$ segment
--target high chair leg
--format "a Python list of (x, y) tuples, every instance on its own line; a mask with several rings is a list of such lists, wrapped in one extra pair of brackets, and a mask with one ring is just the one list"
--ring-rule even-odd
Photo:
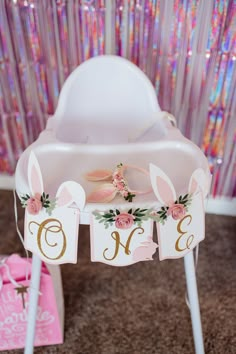
[(194, 261), (193, 252), (193, 250), (184, 256), (184, 262), (186, 278), (188, 298), (189, 300), (191, 317), (193, 334), (194, 339), (195, 351), (196, 354), (204, 354), (204, 347), (202, 330), (200, 312), (198, 296), (197, 286)]
[(38, 299), (40, 287), (40, 281), (41, 269), (42, 261), (37, 255), (33, 254), (32, 267), (31, 277), (30, 288), (30, 295), (29, 300), (28, 317), (27, 330), (25, 346), (24, 354), (32, 354), (34, 350), (34, 343), (36, 324), (37, 309), (38, 303)]

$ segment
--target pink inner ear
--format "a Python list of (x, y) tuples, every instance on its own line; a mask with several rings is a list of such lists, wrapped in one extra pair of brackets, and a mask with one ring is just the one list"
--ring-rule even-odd
[(43, 189), (41, 177), (38, 172), (37, 168), (33, 165), (32, 167), (31, 174), (31, 181), (32, 191), (34, 194), (35, 195), (37, 193), (41, 195), (43, 193)]
[(197, 188), (198, 188), (198, 184), (196, 180), (194, 179), (196, 178), (192, 178), (191, 184), (190, 185), (189, 192), (192, 193), (196, 192)]
[(105, 180), (111, 178), (112, 174), (112, 171), (110, 170), (106, 170), (102, 169), (104, 170), (96, 170), (92, 171), (87, 174), (86, 175), (86, 179), (90, 181), (100, 181)]
[(100, 202), (102, 203), (109, 202), (115, 198), (117, 191), (113, 185), (108, 183), (107, 183), (100, 186), (88, 196), (87, 201), (88, 202)]
[(164, 205), (168, 205), (174, 202), (175, 201), (174, 198), (172, 191), (168, 183), (162, 178), (158, 176), (157, 175), (156, 180), (158, 192), (160, 196), (161, 200), (159, 201), (162, 202), (162, 201), (166, 204)]
[(71, 194), (66, 187), (63, 187), (58, 197), (57, 204), (58, 207), (65, 205), (71, 202), (72, 202), (73, 199)]

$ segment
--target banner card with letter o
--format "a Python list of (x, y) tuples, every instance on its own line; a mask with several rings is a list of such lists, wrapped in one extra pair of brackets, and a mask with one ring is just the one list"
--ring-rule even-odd
[(85, 200), (85, 193), (82, 187), (77, 182), (69, 181), (62, 183), (57, 192), (55, 199), (51, 199), (49, 195), (44, 192), (42, 176), (39, 164), (34, 153), (31, 153), (29, 158), (28, 171), (28, 181), (30, 189), (30, 193), (21, 196), (21, 202), (23, 207), (25, 207), (25, 216), (24, 239), (25, 248), (38, 255), (45, 262), (54, 264), (73, 263), (77, 263), (77, 248), (80, 210), (84, 208)]

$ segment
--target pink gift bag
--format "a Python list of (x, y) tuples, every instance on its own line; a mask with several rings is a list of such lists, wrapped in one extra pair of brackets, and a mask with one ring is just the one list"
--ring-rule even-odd
[[(2, 256), (0, 259), (0, 350), (7, 350), (19, 348), (23, 348), (25, 344), (27, 326), (28, 308), (30, 288), (30, 281), (25, 279), (28, 271), (30, 277), (31, 271), (31, 260), (28, 261), (26, 258), (22, 258), (17, 255), (12, 255), (7, 258)], [(64, 321), (64, 309), (62, 285), (60, 270), (59, 266), (50, 266), (43, 264), (41, 275), (39, 300), (37, 312), (36, 332), (34, 346), (39, 346), (57, 344), (63, 343)]]

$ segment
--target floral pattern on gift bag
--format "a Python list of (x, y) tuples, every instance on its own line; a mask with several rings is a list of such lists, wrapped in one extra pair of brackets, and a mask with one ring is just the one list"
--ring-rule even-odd
[(91, 248), (91, 260), (94, 262), (100, 262), (115, 266), (124, 266), (133, 264), (140, 261), (152, 260), (153, 256), (156, 251), (157, 245), (153, 240), (153, 224), (152, 209), (131, 208), (127, 211), (123, 211), (116, 209), (111, 209), (107, 211), (95, 211), (91, 216), (90, 228)]
[(175, 189), (170, 179), (161, 169), (150, 163), (150, 173), (152, 186), (155, 194), (162, 206), (162, 207), (156, 210), (159, 253), (160, 260), (168, 258), (180, 258), (184, 256), (205, 238), (205, 224), (204, 197), (208, 191), (208, 180), (204, 171), (200, 168), (196, 169), (191, 176), (189, 184), (188, 191), (185, 195), (181, 195), (177, 198)]
[[(22, 206), (26, 208), (25, 215), (24, 240), (25, 248), (37, 254), (44, 262), (55, 264), (72, 263), (77, 263), (77, 250), (79, 223), (80, 210), (84, 208), (85, 200), (85, 193), (82, 187), (77, 182), (69, 181), (62, 183), (57, 192), (55, 199), (50, 199), (49, 195), (44, 192), (42, 176), (39, 164), (34, 153), (31, 153), (29, 158), (28, 173), (28, 180), (31, 194), (21, 195), (21, 200)], [(76, 207), (72, 207), (75, 203)]]
[[(0, 270), (0, 275), (2, 278), (2, 287), (0, 293), (0, 350), (7, 350), (19, 348), (24, 348), (27, 328), (28, 312), (28, 307), (30, 291), (30, 280), (25, 280), (26, 267), (29, 267), (29, 273), (31, 273), (31, 262), (24, 258), (22, 258), (17, 255), (12, 255), (5, 261), (9, 271), (2, 267)], [(64, 321), (64, 311), (62, 287), (59, 267), (55, 266), (49, 271), (44, 263), (42, 267), (40, 283), (40, 293), (37, 314), (36, 330), (34, 346), (39, 346), (57, 344), (63, 343)], [(24, 295), (25, 308), (24, 309), (21, 295), (17, 293), (15, 286), (8, 280), (10, 270), (11, 277), (22, 286), (27, 288), (27, 292)]]

